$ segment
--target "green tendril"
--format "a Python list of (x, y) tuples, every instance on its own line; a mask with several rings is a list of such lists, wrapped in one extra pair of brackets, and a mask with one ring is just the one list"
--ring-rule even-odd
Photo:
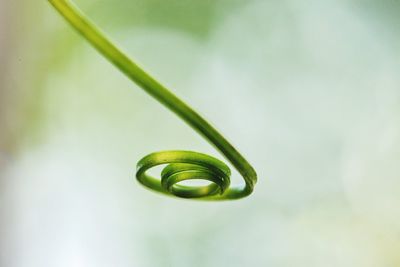
[[(172, 93), (148, 74), (130, 59), (107, 38), (97, 28), (73, 3), (67, 0), (48, 0), (68, 22), (102, 54), (133, 81), (148, 93), (176, 114), (218, 149), (231, 163), (243, 177), (245, 184), (238, 187), (230, 187), (230, 170), (228, 166), (219, 160), (208, 155), (190, 151), (165, 151), (153, 153), (146, 156), (138, 162), (136, 176), (138, 181), (146, 187), (158, 192), (184, 198), (192, 198), (204, 200), (225, 200), (242, 198), (252, 193), (257, 177), (255, 170), (239, 152), (211, 125), (189, 106)], [(166, 165), (161, 174), (161, 180), (147, 174), (147, 170), (159, 165)], [(187, 185), (187, 180), (203, 180), (208, 184), (194, 185)]]

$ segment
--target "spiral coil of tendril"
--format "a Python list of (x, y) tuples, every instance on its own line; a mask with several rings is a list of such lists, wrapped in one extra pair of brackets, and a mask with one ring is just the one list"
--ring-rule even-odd
[[(204, 154), (188, 151), (166, 151), (149, 154), (138, 162), (137, 175), (138, 180), (144, 185), (157, 191), (185, 198), (194, 198), (209, 197), (223, 194), (229, 186), (230, 182), (230, 169), (222, 162), (214, 158)], [(169, 164), (161, 171), (161, 181), (146, 174), (147, 170), (160, 164)], [(189, 186), (180, 184), (181, 182), (194, 179), (205, 180), (211, 182), (207, 185), (201, 186)]]
[[(245, 182), (244, 186), (230, 187), (230, 178), (231, 172), (228, 166), (220, 160), (205, 154), (189, 151), (165, 151), (153, 153), (146, 156), (138, 162), (136, 176), (139, 182), (150, 189), (158, 192), (183, 198), (193, 198), (205, 200), (221, 200), (242, 198), (251, 194), (258, 177), (253, 168), (241, 154), (213, 127), (195, 111), (153, 78), (137, 65), (112, 43), (89, 21), (83, 13), (68, 0), (48, 0), (68, 22), (102, 54), (133, 81), (162, 104), (171, 110), (218, 149), (230, 162), (242, 176)], [(166, 165), (161, 174), (161, 179), (155, 178), (148, 174), (148, 170), (159, 165)], [(205, 185), (188, 185), (183, 183), (192, 180), (203, 180), (209, 183)]]

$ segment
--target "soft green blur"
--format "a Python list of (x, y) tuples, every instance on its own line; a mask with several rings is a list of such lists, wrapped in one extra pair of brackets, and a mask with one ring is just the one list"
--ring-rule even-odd
[(254, 194), (243, 200), (220, 203), (206, 203), (170, 198), (150, 192), (134, 180), (135, 163), (144, 155), (152, 151), (178, 149), (199, 151), (222, 157), (186, 125), (133, 84), (76, 34), (46, 1), (0, 0), (0, 177), (0, 266), (14, 267), (87, 266), (209, 266), (392, 267), (400, 265), (400, 208), (400, 75), (400, 38), (399, 19), (400, 1), (363, 1), (167, 0), (75, 0), (79, 5), (121, 46), (146, 69), (209, 119), (255, 165), (259, 178)]

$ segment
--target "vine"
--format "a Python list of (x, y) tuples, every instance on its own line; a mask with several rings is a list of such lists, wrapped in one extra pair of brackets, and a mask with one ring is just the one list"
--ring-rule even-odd
[[(257, 179), (256, 172), (244, 157), (213, 127), (195, 111), (147, 73), (112, 43), (71, 1), (65, 0), (48, 0), (68, 22), (104, 56), (134, 82), (162, 104), (171, 110), (218, 149), (242, 176), (245, 182), (244, 186), (234, 187), (230, 186), (230, 169), (224, 162), (205, 154), (189, 151), (165, 151), (152, 153), (144, 157), (138, 162), (136, 176), (138, 181), (143, 185), (158, 192), (184, 198), (194, 198), (204, 200), (218, 200), (239, 199), (251, 194)], [(146, 171), (158, 165), (166, 165), (161, 174), (161, 180), (149, 175)], [(206, 185), (188, 185), (182, 183), (189, 180), (204, 180), (210, 182)]]

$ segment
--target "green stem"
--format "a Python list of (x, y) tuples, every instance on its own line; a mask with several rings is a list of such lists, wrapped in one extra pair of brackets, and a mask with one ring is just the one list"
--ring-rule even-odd
[[(195, 111), (147, 73), (129, 58), (98, 30), (80, 10), (67, 0), (48, 0), (70, 24), (102, 54), (133, 81), (148, 93), (176, 114), (217, 148), (233, 165), (243, 177), (246, 185), (239, 187), (230, 187), (230, 170), (224, 163), (208, 155), (189, 151), (166, 151), (153, 153), (145, 157), (138, 162), (136, 175), (139, 182), (149, 188), (159, 192), (186, 198), (209, 199), (218, 200), (242, 198), (252, 193), (257, 177), (256, 173), (252, 167), (242, 155), (213, 127)], [(163, 164), (169, 164), (162, 172), (161, 181), (146, 174), (147, 169)], [(199, 179), (210, 181), (210, 185), (202, 186), (190, 186), (179, 184), (181, 181)]]

